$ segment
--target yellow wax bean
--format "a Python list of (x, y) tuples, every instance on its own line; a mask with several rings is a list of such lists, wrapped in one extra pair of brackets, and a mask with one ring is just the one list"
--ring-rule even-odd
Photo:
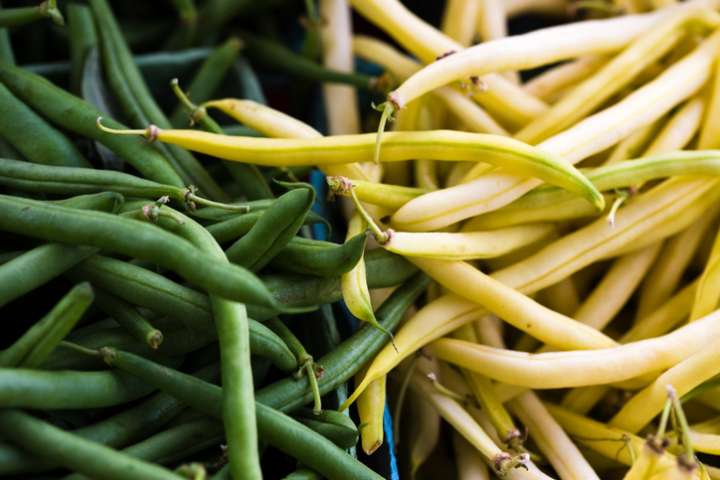
[(429, 342), (446, 334), (466, 324), (483, 318), (488, 313), (473, 303), (460, 298), (454, 295), (444, 295), (429, 303), (420, 310), (399, 329), (394, 338), (394, 346), (386, 345), (371, 362), (361, 383), (357, 385), (353, 393), (339, 409), (343, 410), (349, 406), (371, 382), (385, 375), (404, 359)]
[(616, 254), (619, 249), (637, 242), (636, 248), (641, 248), (643, 236), (649, 243), (660, 239), (647, 236), (651, 231), (669, 220), (673, 220), (673, 230), (663, 230), (662, 234), (668, 236), (686, 226), (698, 217), (687, 216), (688, 207), (699, 200), (713, 202), (717, 200), (718, 180), (691, 180), (680, 178), (669, 180), (640, 196), (619, 211), (616, 217), (614, 226), (610, 225), (604, 217), (556, 241), (527, 258), (509, 267), (494, 273), (493, 277), (526, 293), (532, 293), (569, 276), (593, 262)]
[[(279, 138), (313, 139), (322, 137), (322, 134), (307, 124), (284, 113), (253, 101), (228, 98), (206, 102), (203, 106), (207, 108), (216, 108), (239, 122), (252, 128), (269, 137)], [(348, 164), (344, 165), (332, 165), (320, 167), (327, 175), (344, 175), (365, 180), (370, 180), (364, 171), (359, 165)]]
[(603, 348), (617, 345), (614, 341), (600, 332), (545, 307), (510, 287), (487, 275), (466, 262), (453, 262), (411, 257), (410, 260), (437, 282), (457, 295), (476, 303), (517, 328), (550, 345), (560, 349), (593, 348)]
[(464, 47), (467, 47), (471, 45), (475, 36), (476, 18), (480, 9), (480, 0), (449, 0), (446, 4), (441, 24), (441, 29), (443, 33)]
[(694, 137), (700, 126), (705, 108), (705, 97), (701, 95), (689, 100), (671, 117), (668, 122), (655, 139), (645, 151), (644, 156), (649, 156), (681, 149), (685, 147)]
[[(616, 104), (583, 120), (572, 127), (542, 142), (538, 147), (543, 150), (558, 154), (573, 164), (613, 145), (640, 127), (654, 121), (676, 105), (695, 93), (708, 79), (720, 40), (720, 32), (716, 32), (690, 53), (674, 64), (654, 80), (635, 91)], [(398, 229), (416, 231), (434, 230), (473, 216), (500, 208), (521, 196), (539, 184), (538, 180), (527, 180), (501, 172), (483, 176), (468, 183), (426, 194), (408, 203), (393, 215), (393, 223)]]
[(538, 292), (541, 304), (542, 303), (551, 309), (564, 315), (571, 316), (576, 312), (580, 305), (579, 294), (571, 278), (569, 277)]
[[(319, 5), (319, 13), (322, 20), (320, 28), (323, 56), (323, 64), (329, 68), (344, 72), (352, 72), (354, 68), (354, 59), (352, 49), (352, 36), (351, 13), (350, 8), (345, 0), (320, 0)], [(360, 115), (358, 109), (358, 102), (357, 93), (354, 87), (327, 82), (322, 85), (328, 131), (330, 135), (352, 134), (360, 132)]]
[(621, 309), (632, 295), (657, 257), (660, 250), (661, 244), (657, 243), (650, 246), (628, 254), (621, 257), (616, 260), (600, 282), (574, 315), (576, 320), (602, 331)]
[(511, 408), (528, 430), (530, 435), (539, 449), (549, 462), (562, 480), (575, 480), (580, 479), (587, 480), (600, 479), (593, 469), (576, 446), (546, 409), (537, 396), (531, 392), (526, 392), (513, 399), (510, 403)]
[(486, 465), (483, 461), (482, 457), (473, 446), (464, 439), (457, 431), (453, 431), (452, 440), (458, 474), (458, 480), (490, 480), (488, 470)]
[(710, 341), (720, 336), (720, 312), (716, 312), (663, 336), (604, 349), (533, 354), (498, 349), (447, 338), (436, 340), (426, 348), (440, 359), (480, 373), (505, 383), (539, 389), (576, 387), (590, 385), (604, 384), (626, 380), (648, 373), (667, 369), (700, 350)]
[(383, 422), (383, 418), (385, 410), (386, 386), (386, 377), (382, 376), (370, 384), (364, 391), (357, 400), (357, 406), (360, 423), (360, 428), (361, 443), (363, 450), (368, 456), (374, 453), (383, 443), (384, 435)]
[[(419, 188), (369, 182), (361, 180), (350, 179), (354, 192), (360, 201), (368, 203), (392, 210), (395, 210), (412, 199), (426, 192), (426, 189)], [(337, 193), (344, 196), (349, 196), (349, 191), (342, 190)]]
[[(378, 64), (397, 78), (403, 80), (419, 70), (422, 66), (385, 42), (374, 38), (358, 35), (353, 38), (353, 49), (356, 55), (371, 62)], [(447, 109), (467, 126), (470, 131), (507, 135), (507, 131), (491, 116), (463, 93), (452, 88), (446, 87), (433, 91), (433, 96), (444, 103)], [(395, 130), (403, 130), (408, 128), (402, 128), (399, 119), (395, 125)], [(397, 113), (400, 118), (409, 108)]]
[(474, 447), (478, 450), (491, 465), (497, 465), (499, 471), (503, 471), (504, 464), (510, 461), (510, 456), (500, 449), (462, 406), (455, 400), (436, 391), (424, 376), (417, 372), (412, 376), (410, 387), (432, 404), (441, 416)]
[(649, 65), (654, 63), (672, 48), (686, 33), (686, 27), (703, 21), (707, 16), (707, 11), (698, 7), (679, 12), (663, 21), (654, 28), (640, 36), (625, 49), (589, 78), (577, 86), (552, 107), (546, 114), (538, 118), (516, 133), (516, 138), (531, 143), (536, 143), (569, 127), (590, 113), (627, 85), (642, 71)]
[[(574, 168), (561, 160), (521, 142), (502, 136), (445, 130), (410, 132), (387, 132), (383, 138), (382, 161), (398, 161), (418, 158), (455, 161), (472, 159), (484, 153), (492, 154), (482, 157), (483, 161), (496, 162), (524, 175), (536, 175), (546, 182), (567, 188), (584, 196), (600, 210), (604, 207), (604, 199), (591, 183)], [(164, 130), (153, 126), (144, 131), (107, 129), (98, 122), (99, 127), (107, 132), (119, 134), (139, 134), (168, 143), (228, 160), (271, 166), (333, 165), (369, 161), (373, 159), (376, 138), (376, 134), (342, 135), (312, 139), (275, 139), (229, 136), (191, 130)]]
[[(507, 37), (508, 33), (507, 17), (504, 5), (502, 0), (480, 0), (481, 5), (477, 17), (477, 31), (482, 41), (486, 42), (492, 40)], [(506, 71), (501, 74), (508, 80), (516, 84), (520, 84), (520, 78), (518, 72)]]
[(452, 233), (432, 232), (428, 233), (416, 232), (392, 232), (389, 241), (382, 246), (386, 249), (404, 256), (428, 258), (443, 260), (464, 260), (497, 257), (552, 235), (555, 231), (555, 226), (548, 224), (536, 224), (483, 232), (470, 232)]
[(634, 433), (639, 431), (651, 421), (657, 414), (661, 412), (667, 398), (667, 388), (670, 384), (680, 397), (720, 372), (720, 339), (709, 340), (704, 349), (699, 351), (671, 368), (658, 377), (653, 383), (634, 395), (610, 421), (610, 424)]
[(659, 130), (665, 122), (665, 116), (662, 116), (650, 123), (637, 129), (631, 134), (618, 143), (614, 148), (604, 164), (611, 165), (641, 156), (651, 141), (657, 137)]
[[(373, 309), (367, 284), (365, 263), (362, 257), (353, 269), (341, 276), (341, 288), (343, 297), (348, 309), (355, 317), (374, 326), (378, 325)], [(346, 239), (352, 238), (354, 236), (363, 232), (367, 229), (367, 223), (359, 214), (355, 213), (348, 224)]]
[(692, 442), (693, 448), (696, 451), (713, 455), (720, 455), (720, 434), (704, 433), (692, 430), (688, 433)]
[[(410, 422), (410, 433), (409, 438), (413, 439), (410, 445), (409, 459), (411, 478), (415, 480), (418, 470), (427, 459), (435, 448), (439, 440), (441, 423), (441, 419), (436, 409), (425, 399), (423, 395), (410, 390), (408, 393), (410, 412), (414, 421)], [(395, 435), (399, 435), (398, 431)]]
[(714, 69), (709, 103), (705, 112), (705, 116), (698, 141), (698, 148), (706, 149), (709, 148), (720, 148), (720, 69), (720, 64), (716, 62)]
[(510, 18), (521, 15), (533, 13), (541, 15), (546, 15), (564, 17), (567, 15), (567, 3), (562, 0), (507, 0), (504, 2), (507, 16)]
[[(546, 408), (571, 437), (576, 437), (579, 442), (588, 448), (610, 459), (629, 466), (633, 464), (634, 459), (638, 457), (644, 447), (645, 442), (642, 438), (618, 428), (611, 427), (591, 419), (576, 414), (556, 405), (545, 403)], [(676, 465), (677, 461), (676, 457), (666, 452), (657, 460), (656, 468), (660, 471), (668, 470)], [(658, 480), (665, 477), (651, 477)], [(697, 475), (693, 478), (700, 479)], [(622, 448), (624, 443), (626, 447)]]
[[(683, 289), (655, 311), (637, 323), (620, 339), (620, 343), (627, 343), (654, 337), (668, 332), (683, 320), (689, 313), (697, 284), (695, 281)], [(577, 413), (586, 414), (609, 391), (609, 387), (602, 385), (570, 390), (561, 402), (563, 406)]]
[(701, 276), (694, 301), (689, 320), (693, 321), (706, 315), (716, 309), (720, 300), (720, 230), (716, 235), (712, 250), (706, 266)]
[(702, 239), (709, 230), (716, 215), (710, 214), (702, 216), (698, 221), (668, 240), (657, 262), (653, 267), (640, 290), (636, 319), (642, 319), (674, 293), (690, 263), (694, 254)]
[(547, 70), (528, 81), (523, 87), (527, 92), (545, 101), (549, 101), (553, 100), (567, 88), (576, 84), (582, 81), (595, 72), (607, 61), (606, 57), (597, 55), (584, 57)]
[[(657, 21), (668, 13), (664, 12), (641, 15), (629, 15), (615, 19), (587, 21), (537, 30), (526, 34), (499, 39), (474, 46), (433, 62), (411, 77), (388, 96), (396, 107), (401, 108), (411, 101), (430, 91), (453, 82), (488, 73), (528, 69), (579, 56), (616, 51), (622, 48), (639, 35), (655, 25)], [(435, 47), (431, 52), (415, 51), (426, 63), (438, 55)], [(354, 6), (359, 9), (361, 3), (374, 5), (376, 3), (355, 1)], [(397, 25), (389, 24), (383, 29), (402, 28)], [(459, 50), (451, 45), (447, 45), (444, 51)], [(385, 16), (395, 13), (385, 6)], [(400, 22), (401, 18), (396, 16), (395, 24)], [(567, 38), (574, 38), (573, 42), (568, 42)], [(671, 13), (676, 14), (677, 9), (673, 9)], [(403, 42), (396, 34), (397, 41)], [(366, 5), (363, 9), (373, 8)]]
[[(413, 14), (397, 0), (351, 0), (352, 6), (362, 15), (383, 30), (402, 46), (416, 56), (424, 63), (428, 63), (445, 54), (462, 50), (462, 46)], [(493, 74), (491, 70), (479, 80), (488, 87), (486, 91), (475, 97), (481, 104), (492, 110), (493, 114), (500, 115), (503, 119), (520, 125), (541, 114), (546, 110), (546, 105), (542, 102), (526, 93), (520, 88), (499, 75)]]

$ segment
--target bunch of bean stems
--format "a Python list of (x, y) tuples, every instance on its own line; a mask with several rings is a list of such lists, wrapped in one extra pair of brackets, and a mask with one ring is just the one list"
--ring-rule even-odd
[[(323, 0), (288, 9), (221, 0), (175, 1), (147, 11), (175, 30), (149, 54), (135, 56), (132, 17), (103, 0), (88, 3), (50, 2), (0, 12), (0, 232), (0, 307), (17, 319), (0, 347), (0, 477), (135, 478), (422, 478), (693, 479), (720, 478), (720, 175), (720, 4), (716, 0), (581, 2), (447, 0), (429, 21), (398, 0)], [(14, 46), (29, 32), (58, 35), (60, 27), (70, 59), (49, 50), (32, 55)], [(509, 20), (521, 14), (562, 21), (514, 36)], [(302, 15), (301, 49), (272, 32)], [(371, 458), (388, 451), (390, 463), (375, 471), (357, 457), (356, 446)], [(279, 78), (292, 93), (290, 102), (265, 100)], [(311, 96), (323, 107), (325, 125), (307, 123)], [(353, 15), (383, 31), (383, 37), (353, 31)], [(312, 211), (319, 204), (336, 211), (329, 216)]]

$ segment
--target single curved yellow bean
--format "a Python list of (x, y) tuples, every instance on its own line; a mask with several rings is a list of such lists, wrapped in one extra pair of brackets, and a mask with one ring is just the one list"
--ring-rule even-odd
[(716, 312), (664, 336), (605, 349), (533, 354), (498, 349), (447, 338), (436, 340), (425, 348), (440, 359), (480, 373), (505, 383), (539, 389), (576, 387), (616, 382), (630, 379), (644, 374), (669, 368), (703, 348), (707, 342), (720, 336), (720, 312)]
[(706, 102), (704, 95), (699, 95), (687, 101), (670, 119), (650, 145), (645, 152), (644, 156), (655, 155), (681, 149), (688, 145), (698, 131), (702, 120)]
[[(427, 189), (420, 188), (369, 182), (361, 180), (349, 179), (352, 185), (353, 190), (360, 201), (368, 203), (392, 210), (395, 210), (413, 198), (427, 192)], [(349, 192), (344, 189), (339, 189), (337, 193), (344, 196), (350, 196)], [(344, 181), (338, 176), (337, 181)], [(329, 181), (336, 181), (330, 178)]]
[(530, 435), (539, 449), (552, 466), (561, 480), (574, 480), (581, 479), (585, 480), (600, 479), (596, 473), (573, 442), (550, 414), (536, 395), (531, 392), (525, 392), (510, 401), (510, 407), (526, 427)]
[(389, 241), (383, 244), (383, 248), (395, 253), (405, 256), (429, 258), (441, 260), (464, 260), (497, 257), (552, 235), (555, 231), (555, 226), (548, 224), (536, 224), (482, 232), (465, 232), (455, 233), (433, 232), (392, 232)]
[(698, 221), (668, 240), (663, 248), (662, 254), (651, 270), (640, 291), (636, 315), (636, 319), (644, 318), (675, 292), (697, 249), (702, 239), (709, 230), (716, 216), (711, 213), (698, 219)]
[(634, 433), (639, 431), (651, 421), (662, 410), (667, 398), (667, 388), (670, 384), (680, 397), (720, 372), (720, 339), (709, 340), (704, 349), (697, 352), (669, 369), (657, 378), (653, 383), (634, 395), (610, 421), (610, 424)]
[(533, 78), (524, 84), (523, 88), (529, 93), (545, 101), (555, 100), (565, 89), (574, 85), (582, 81), (599, 69), (607, 60), (606, 56), (597, 55), (580, 58), (549, 69)]
[(382, 376), (371, 383), (357, 399), (357, 406), (360, 423), (360, 432), (362, 448), (366, 455), (371, 455), (383, 444), (384, 436), (383, 419), (385, 410), (386, 388), (386, 377)]
[(708, 314), (717, 308), (720, 301), (720, 230), (716, 235), (712, 250), (706, 266), (701, 276), (694, 301), (689, 320), (693, 321)]
[(713, 455), (720, 455), (720, 435), (711, 433), (705, 433), (692, 430), (689, 433), (693, 448), (696, 451)]
[[(344, 301), (348, 309), (356, 318), (375, 326), (379, 325), (375, 317), (367, 284), (365, 263), (362, 258), (350, 272), (345, 273), (341, 277), (341, 289)], [(353, 215), (348, 224), (346, 239), (351, 238), (356, 235), (365, 232), (367, 228), (367, 222), (357, 213)]]
[[(629, 15), (615, 19), (587, 21), (537, 30), (530, 33), (518, 35), (480, 44), (458, 52), (429, 64), (391, 93), (388, 98), (399, 108), (430, 91), (453, 82), (488, 73), (528, 69), (584, 55), (611, 52), (622, 48), (639, 35), (655, 25), (663, 14), (653, 13), (642, 15)], [(434, 48), (431, 54), (414, 52), (427, 62), (438, 56)], [(362, 12), (360, 4), (376, 4), (372, 2), (354, 1), (354, 6)], [(388, 23), (384, 30), (401, 27)], [(390, 16), (392, 11), (386, 7), (385, 15)], [(453, 45), (445, 51), (458, 50)], [(395, 23), (399, 23), (402, 18), (396, 17)], [(567, 38), (574, 38), (573, 42), (568, 42)], [(383, 6), (389, 2), (382, 2)]]
[(621, 141), (613, 148), (604, 165), (607, 166), (641, 156), (649, 144), (653, 139), (657, 137), (659, 131), (665, 123), (667, 115), (663, 115), (654, 121), (644, 126), (638, 128), (632, 133)]
[[(701, 43), (697, 48), (675, 63), (652, 81), (635, 91), (613, 106), (593, 115), (538, 145), (540, 149), (558, 154), (573, 164), (591, 155), (604, 150), (626, 137), (638, 128), (652, 122), (697, 91), (708, 80), (720, 41), (720, 32), (716, 32)], [(429, 193), (409, 202), (393, 215), (392, 222), (398, 229), (416, 231), (434, 230), (470, 217), (494, 210), (506, 205), (540, 184), (537, 180), (527, 180), (501, 172), (489, 174), (467, 183)]]
[[(494, 161), (525, 175), (536, 175), (546, 182), (564, 187), (584, 196), (599, 209), (604, 208), (604, 199), (591, 183), (574, 168), (561, 160), (523, 143), (503, 136), (444, 130), (410, 132), (387, 132), (383, 137), (382, 161), (398, 161), (419, 158), (434, 160), (466, 160), (476, 158), (484, 153), (494, 154), (482, 157), (484, 161)], [(150, 138), (228, 160), (271, 166), (333, 165), (369, 161), (373, 160), (376, 138), (376, 134), (342, 135), (312, 139), (275, 139), (229, 136), (191, 130), (167, 130), (151, 127), (145, 131), (117, 131), (113, 133), (141, 134)], [(106, 132), (110, 130), (100, 125)]]

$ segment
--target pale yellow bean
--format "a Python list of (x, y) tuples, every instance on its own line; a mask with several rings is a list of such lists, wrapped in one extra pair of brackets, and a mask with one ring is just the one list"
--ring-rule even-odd
[(357, 406), (360, 425), (361, 446), (366, 455), (371, 455), (383, 444), (384, 436), (383, 420), (385, 409), (386, 387), (386, 377), (382, 376), (371, 383), (357, 400)]
[(568, 87), (570, 87), (582, 81), (597, 71), (603, 64), (607, 62), (607, 57), (603, 56), (587, 56), (574, 61), (570, 61), (559, 66), (551, 68), (528, 81), (523, 86), (524, 89), (533, 95), (547, 102), (554, 100)]
[(709, 259), (700, 279), (690, 316), (690, 320), (693, 321), (711, 312), (717, 308), (720, 301), (720, 230), (716, 235)]
[(480, 9), (480, 0), (448, 0), (446, 4), (441, 24), (441, 29), (443, 33), (460, 44), (461, 46), (466, 47), (471, 45), (475, 36), (476, 18)]
[(575, 387), (611, 383), (630, 379), (648, 373), (667, 369), (700, 350), (710, 341), (720, 337), (720, 312), (716, 312), (663, 336), (604, 349), (534, 354), (498, 349), (447, 338), (436, 340), (426, 348), (440, 359), (480, 373), (505, 383), (539, 389)]
[(478, 451), (460, 435), (457, 431), (453, 431), (452, 440), (458, 474), (458, 480), (490, 480), (487, 467)]
[(511, 18), (520, 15), (532, 13), (541, 15), (558, 16), (563, 17), (567, 15), (568, 11), (568, 3), (564, 0), (505, 0), (504, 4), (505, 6), (507, 15)]
[(700, 95), (691, 99), (670, 118), (668, 122), (644, 153), (644, 156), (648, 156), (682, 149), (689, 144), (699, 129), (705, 108), (706, 101), (704, 95)]

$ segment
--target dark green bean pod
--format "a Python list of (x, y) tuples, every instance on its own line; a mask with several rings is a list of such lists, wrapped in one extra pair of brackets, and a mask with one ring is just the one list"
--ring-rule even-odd
[(36, 6), (30, 7), (6, 8), (0, 8), (0, 27), (15, 27), (45, 19), (50, 19), (55, 25), (64, 26), (64, 19), (56, 4), (56, 0), (46, 0)]
[[(122, 447), (145, 438), (155, 432), (185, 409), (187, 406), (174, 397), (164, 393), (156, 393), (139, 404), (124, 410), (96, 423), (74, 430), (73, 434), (94, 442), (112, 447)], [(48, 470), (57, 465), (52, 462), (40, 460), (35, 456), (8, 444), (0, 444), (0, 474), (18, 474)], [(219, 375), (219, 366), (216, 364), (205, 367), (193, 374), (198, 377), (210, 381), (217, 379)]]
[(365, 248), (366, 240), (366, 234), (359, 234), (342, 244), (338, 244), (299, 237), (295, 237), (273, 258), (270, 265), (279, 270), (308, 275), (312, 275), (324, 277), (331, 277), (338, 276), (349, 271), (355, 266), (362, 256)]
[(102, 192), (91, 194), (79, 195), (61, 200), (52, 201), (51, 204), (69, 208), (87, 210), (93, 210), (105, 212), (116, 213), (124, 203), (124, 197), (120, 194), (113, 192)]
[[(202, 103), (210, 99), (219, 87), (227, 73), (232, 66), (242, 47), (242, 42), (236, 38), (230, 38), (212, 52), (207, 58), (195, 74), (187, 89), (189, 97), (196, 103)], [(170, 117), (170, 123), (176, 128), (185, 128), (189, 122), (189, 114), (182, 105), (178, 105)]]
[[(339, 301), (342, 297), (340, 281), (340, 277), (324, 278), (290, 274), (270, 274), (262, 277), (265, 284), (282, 304), (294, 307), (317, 305)], [(375, 249), (366, 253), (365, 258), (368, 284), (368, 288), (383, 288), (397, 285), (405, 281), (417, 271), (415, 267), (402, 257), (390, 253), (382, 249)]]
[(124, 301), (104, 291), (101, 290), (96, 292), (96, 302), (100, 308), (112, 318), (131, 335), (137, 340), (146, 344), (153, 349), (158, 349), (162, 343), (164, 338), (162, 332), (156, 328), (139, 312), (131, 305)]
[(294, 78), (300, 78), (313, 81), (339, 83), (350, 85), (364, 91), (376, 91), (385, 87), (376, 77), (358, 73), (343, 72), (327, 68), (301, 55), (297, 54), (283, 45), (271, 40), (248, 34), (243, 34), (242, 39), (246, 44), (245, 53), (251, 61), (290, 75)]
[(262, 215), (247, 234), (242, 237), (226, 250), (227, 259), (253, 271), (259, 270), (272, 260), (277, 253), (295, 236), (304, 222), (306, 215), (313, 203), (315, 198), (314, 190), (310, 188), (298, 188), (289, 191), (276, 200)]
[(198, 14), (194, 0), (173, 0), (172, 2), (177, 10), (179, 18), (179, 22), (174, 33), (166, 43), (165, 47), (170, 49), (186, 47), (192, 44), (195, 34), (197, 26)]
[(0, 367), (13, 367), (36, 368), (43, 363), (48, 356), (75, 325), (93, 301), (93, 291), (88, 283), (81, 283), (67, 293), (53, 308), (50, 312), (37, 322), (9, 347), (0, 352)]
[[(194, 453), (214, 445), (220, 445), (224, 440), (223, 425), (216, 420), (202, 418), (178, 425), (158, 433), (120, 451), (132, 457), (159, 464), (171, 464)], [(62, 478), (65, 480), (88, 480), (87, 476), (80, 474), (72, 474)]]
[(103, 371), (91, 372), (69, 371), (50, 371), (15, 368), (0, 368), (0, 407), (14, 407), (46, 410), (99, 408), (122, 404), (144, 396), (153, 389), (147, 384), (120, 372)]
[[(20, 68), (5, 64), (0, 64), (0, 81), (16, 95), (34, 109), (54, 123), (74, 132), (98, 141), (114, 152), (139, 171), (145, 177), (156, 182), (183, 187), (184, 183), (171, 167), (163, 156), (151, 145), (142, 139), (119, 138), (115, 135), (106, 133), (97, 128), (96, 121), (102, 114), (93, 106), (41, 77)], [(113, 128), (125, 128), (125, 126), (110, 119), (104, 119), (104, 124)]]
[[(223, 243), (235, 240), (249, 232), (267, 207), (256, 206), (256, 201), (247, 203), (251, 211), (245, 214), (238, 214), (230, 215), (227, 211), (222, 215), (226, 218), (205, 227), (215, 238), (218, 242)], [(317, 213), (309, 211), (304, 220), (304, 225), (310, 225), (320, 223), (327, 224), (327, 221)], [(205, 208), (192, 212), (194, 216), (207, 215), (206, 211), (210, 210), (210, 208)], [(268, 202), (268, 206), (272, 204)]]
[(166, 196), (192, 210), (198, 205), (207, 205), (221, 210), (239, 212), (246, 211), (249, 207), (241, 204), (229, 205), (219, 204), (196, 195), (192, 189), (162, 184), (122, 172), (84, 168), (74, 168), (59, 166), (39, 165), (15, 160), (0, 158), (0, 184), (16, 190), (30, 192), (69, 195), (75, 195), (107, 191), (114, 192), (127, 196), (154, 199)]
[[(136, 102), (130, 110), (134, 117), (138, 107), (143, 116), (139, 118), (132, 118), (136, 122), (135, 127), (144, 127), (150, 122), (161, 128), (172, 128), (170, 122), (154, 100), (134, 60), (110, 8), (106, 0), (90, 0), (89, 4), (93, 11), (101, 40), (106, 68), (112, 63), (115, 67), (108, 71), (108, 75), (116, 74), (116, 80), (125, 78), (127, 91), (123, 87), (123, 92), (117, 96), (119, 100), (127, 99), (129, 103)], [(198, 188), (206, 195), (212, 199), (224, 201), (228, 200), (227, 196), (197, 160), (186, 150), (173, 146), (167, 146), (160, 149), (167, 152), (180, 176)]]
[(96, 249), (89, 247), (73, 247), (65, 245), (52, 243), (40, 246), (25, 252), (0, 266), (0, 307), (13, 300), (35, 289), (67, 271), (75, 265), (94, 254)]
[[(256, 410), (258, 430), (262, 439), (290, 456), (302, 459), (303, 463), (316, 470), (327, 478), (341, 480), (352, 478), (357, 480), (370, 479), (377, 480), (382, 478), (328, 440), (290, 417), (257, 401)], [(126, 372), (131, 373), (162, 390), (178, 397), (194, 408), (216, 418), (221, 418), (221, 404), (222, 392), (221, 388), (196, 378), (128, 353), (106, 348), (101, 351), (103, 356), (108, 363)]]
[(0, 61), (8, 64), (15, 65), (15, 59), (11, 44), (9, 35), (8, 30), (4, 28), (0, 28)]
[(2, 115), (0, 115), (0, 135), (22, 154), (24, 158), (35, 163), (73, 167), (89, 167), (90, 165), (70, 140), (58, 130), (49, 124), (36, 113), (21, 101), (4, 85), (0, 85), (0, 102), (3, 106)]
[(97, 478), (112, 480), (128, 480), (141, 478), (145, 480), (181, 480), (181, 477), (162, 467), (136, 459), (105, 446), (86, 440), (18, 410), (1, 410), (0, 415), (0, 430), (12, 433), (12, 441), (40, 457), (49, 459), (61, 465)]
[(346, 415), (340, 412), (333, 410), (324, 410), (318, 414), (309, 409), (301, 409), (293, 415), (300, 422), (334, 442), (335, 444), (344, 449), (350, 448), (356, 445), (359, 437), (359, 432), (354, 422)]
[(92, 48), (97, 45), (97, 37), (93, 21), (92, 14), (88, 6), (75, 3), (71, 3), (67, 6), (68, 22), (68, 29), (70, 56), (70, 80), (71, 90), (77, 94), (81, 93), (81, 85), (85, 61)]
[(220, 262), (210, 255), (200, 251), (189, 242), (148, 223), (95, 211), (79, 211), (46, 203), (0, 195), (0, 209), (4, 212), (0, 219), (0, 229), (11, 232), (45, 239), (73, 244), (84, 244), (132, 256), (139, 259), (151, 261), (167, 268), (221, 296), (238, 301), (252, 303), (271, 308), (278, 308), (278, 304), (262, 282), (250, 272), (240, 267)]
[[(320, 392), (326, 394), (351, 378), (386, 345), (389, 340), (385, 331), (393, 332), (399, 324), (405, 312), (424, 291), (429, 283), (428, 277), (418, 274), (393, 293), (376, 312), (376, 317), (383, 328), (383, 332), (371, 325), (365, 325), (343, 342), (334, 350), (317, 361), (324, 370), (322, 375), (318, 380)], [(285, 378), (256, 392), (256, 399), (260, 402), (286, 412), (296, 411), (312, 400), (306, 379)]]

